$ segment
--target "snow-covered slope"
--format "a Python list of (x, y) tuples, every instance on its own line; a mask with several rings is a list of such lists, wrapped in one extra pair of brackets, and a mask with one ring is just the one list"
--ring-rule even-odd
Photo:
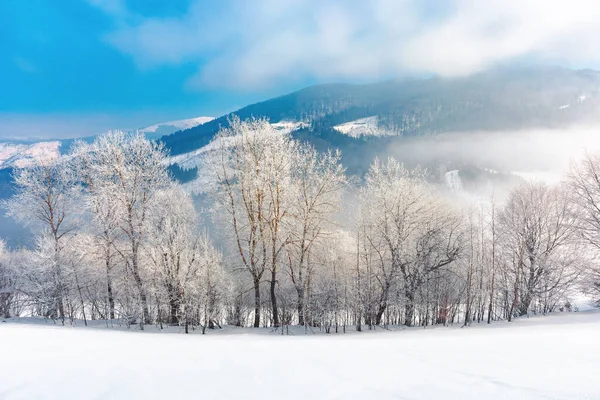
[(140, 132), (146, 134), (149, 138), (156, 139), (164, 135), (167, 135), (176, 131), (188, 129), (201, 125), (214, 119), (214, 117), (209, 117), (203, 116), (199, 117), (181, 120), (160, 123), (144, 128), (137, 130)]
[(40, 142), (32, 144), (22, 144), (0, 143), (0, 169), (15, 167), (28, 167), (39, 163), (57, 158), (59, 154), (60, 141), (52, 141), (50, 142)]
[(379, 126), (377, 115), (365, 118), (359, 119), (332, 127), (337, 131), (346, 135), (357, 138), (363, 136), (386, 136), (393, 135), (394, 133)]
[[(22, 144), (7, 142), (0, 142), (0, 169), (31, 166), (41, 162), (53, 159), (59, 156), (61, 143), (60, 141), (48, 141), (29, 144)], [(212, 117), (198, 117), (188, 119), (159, 123), (136, 131), (145, 134), (148, 138), (153, 140), (177, 131), (191, 128), (205, 123), (215, 119)]]
[[(171, 165), (178, 164), (180, 168), (186, 169), (190, 169), (198, 166), (199, 161), (202, 155), (213, 148), (215, 144), (213, 142), (196, 150), (170, 157), (166, 162)], [(307, 124), (297, 121), (279, 121), (281, 122), (269, 124), (274, 128), (274, 134), (283, 133), (288, 133), (307, 127)]]
[(42, 399), (168, 399), (188, 398), (217, 399), (378, 399), (454, 399), (471, 400), (600, 399), (597, 369), (600, 364), (600, 314), (596, 312), (580, 312), (520, 319), (512, 323), (483, 324), (466, 328), (417, 328), (393, 332), (382, 329), (357, 333), (330, 335), (295, 332), (294, 336), (282, 336), (268, 329), (232, 328), (206, 335), (161, 334), (116, 331), (109, 328), (59, 327), (50, 322), (43, 326), (0, 322), (0, 343), (5, 344), (0, 359), (0, 398), (7, 400)]
[(271, 125), (275, 130), (285, 132), (292, 132), (309, 126), (309, 124), (303, 122), (290, 120), (285, 120), (275, 123), (271, 123)]

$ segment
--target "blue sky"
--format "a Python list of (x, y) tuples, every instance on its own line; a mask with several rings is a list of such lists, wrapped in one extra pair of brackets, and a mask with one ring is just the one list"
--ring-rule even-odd
[(600, 58), (600, 6), (594, 0), (371, 0), (170, 0), (2, 0), (0, 6), (0, 138), (55, 137), (81, 136), (98, 133), (111, 128), (136, 128), (163, 121), (207, 115), (217, 116), (251, 103), (316, 83), (341, 81), (362, 82), (401, 76), (431, 74), (446, 76), (467, 75), (495, 65), (522, 61), (559, 64), (575, 67), (596, 67)]
[[(186, 88), (185, 82), (194, 72), (197, 66), (187, 63), (140, 68), (132, 58), (106, 41), (105, 37), (115, 26), (115, 18), (91, 3), (72, 0), (5, 0), (0, 3), (0, 81), (2, 94), (0, 98), (0, 117), (9, 131), (0, 132), (0, 137), (39, 136), (76, 136), (95, 133), (111, 127), (135, 128), (161, 121), (204, 115), (218, 115), (277, 92), (242, 92), (212, 88)], [(175, 2), (164, 3), (155, 1), (137, 1), (130, 4), (142, 15), (172, 15), (186, 11), (186, 4)]]

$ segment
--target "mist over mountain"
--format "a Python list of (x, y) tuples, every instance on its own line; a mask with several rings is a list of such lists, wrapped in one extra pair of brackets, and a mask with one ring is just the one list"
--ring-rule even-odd
[[(440, 182), (444, 180), (443, 171), (461, 169), (467, 180), (498, 179), (497, 169), (509, 172), (523, 167), (506, 165), (494, 156), (488, 164), (474, 153), (464, 154), (457, 150), (463, 149), (469, 133), (479, 133), (475, 141), (485, 143), (487, 134), (495, 132), (493, 139), (516, 145), (520, 142), (533, 144), (525, 138), (533, 132), (539, 137), (550, 131), (553, 137), (568, 135), (572, 127), (600, 125), (600, 72), (591, 70), (574, 70), (557, 67), (537, 67), (533, 68), (499, 68), (462, 78), (438, 78), (397, 80), (363, 85), (335, 84), (313, 86), (299, 91), (248, 106), (196, 127), (176, 132), (161, 138), (172, 155), (180, 155), (197, 150), (208, 144), (220, 128), (227, 126), (234, 115), (242, 119), (264, 117), (277, 124), (288, 124), (296, 138), (308, 141), (321, 150), (336, 148), (342, 150), (344, 163), (351, 174), (362, 176), (375, 156), (393, 156), (410, 165), (426, 164)], [(524, 168), (537, 169), (536, 165), (528, 165)], [(185, 179), (189, 179), (191, 174), (185, 173)], [(427, 152), (420, 149), (425, 144)], [(443, 149), (435, 150), (441, 144)]]
[(259, 103), (251, 105), (202, 125), (166, 136), (161, 138), (174, 155), (184, 153), (198, 148), (208, 143), (220, 127), (227, 126), (232, 115), (236, 115), (242, 119), (253, 117), (268, 117), (272, 123), (283, 121), (300, 121), (308, 124), (304, 131), (310, 132), (310, 136), (324, 140), (335, 146), (353, 142), (333, 127), (368, 117), (375, 117), (381, 136), (408, 137), (460, 131), (493, 131), (566, 127), (576, 123), (595, 123), (600, 121), (600, 72), (589, 70), (578, 71), (556, 67), (540, 67), (523, 69), (497, 69), (462, 78), (436, 78), (392, 81), (362, 85), (342, 84), (318, 85)]
[[(409, 165), (425, 164), (442, 183), (444, 171), (460, 169), (463, 177), (483, 174), (495, 179), (488, 170), (527, 171), (538, 169), (537, 164), (519, 166), (523, 157), (507, 157), (507, 163), (492, 155), (482, 160), (487, 140), (493, 138), (496, 144), (491, 148), (512, 147), (516, 143), (544, 144), (545, 131), (550, 132), (554, 138), (581, 136), (572, 132), (573, 127), (592, 127), (600, 124), (600, 72), (592, 70), (575, 70), (559, 67), (532, 67), (528, 68), (497, 68), (462, 78), (441, 78), (407, 79), (358, 85), (350, 84), (328, 84), (314, 86), (248, 106), (217, 118), (201, 117), (155, 124), (138, 130), (151, 139), (160, 139), (173, 157), (196, 151), (207, 145), (221, 128), (227, 126), (234, 115), (241, 119), (265, 117), (280, 128), (290, 130), (296, 138), (310, 142), (319, 150), (340, 149), (349, 173), (362, 176), (375, 157), (394, 156)], [(40, 159), (66, 154), (75, 138), (56, 142), (0, 144), (0, 170), (31, 164)], [(171, 169), (179, 180), (188, 181), (196, 177), (196, 172), (176, 159)], [(461, 152), (474, 139), (480, 150), (468, 154)], [(0, 185), (11, 187), (5, 178), (11, 174), (4, 171)], [(533, 131), (536, 136), (535, 141), (526, 139)], [(529, 156), (524, 158), (541, 161), (540, 157)], [(0, 197), (6, 197), (10, 191), (4, 190)], [(595, 136), (587, 132), (586, 140)], [(497, 141), (508, 142), (505, 147)], [(469, 137), (474, 131), (478, 137)]]
[[(462, 78), (445, 78), (407, 79), (359, 85), (349, 84), (330, 84), (314, 86), (248, 106), (218, 118), (202, 117), (156, 124), (139, 130), (151, 139), (162, 140), (171, 156), (171, 173), (181, 182), (189, 182), (197, 178), (196, 157), (222, 127), (226, 127), (234, 115), (241, 119), (267, 117), (276, 128), (291, 131), (295, 138), (312, 143), (319, 150), (340, 149), (349, 174), (362, 177), (375, 157), (393, 156), (409, 166), (423, 165), (430, 171), (430, 179), (454, 190), (485, 193), (494, 188), (507, 188), (524, 179), (557, 179), (557, 172), (565, 169), (574, 154), (581, 152), (581, 147), (594, 148), (596, 139), (594, 126), (600, 126), (600, 72), (591, 70), (574, 70), (557, 67), (538, 67), (534, 68), (500, 68)], [(74, 139), (56, 142), (0, 144), (4, 154), (0, 159), (0, 198), (7, 198), (12, 194), (11, 168), (33, 164), (38, 160), (67, 153)], [(14, 229), (3, 220), (1, 230)]]

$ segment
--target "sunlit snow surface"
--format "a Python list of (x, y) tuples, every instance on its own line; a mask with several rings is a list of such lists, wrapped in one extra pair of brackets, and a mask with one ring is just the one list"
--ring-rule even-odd
[(28, 167), (53, 160), (59, 156), (59, 152), (60, 142), (56, 141), (52, 141), (50, 142), (40, 142), (32, 144), (22, 144), (0, 143), (0, 169), (4, 168), (15, 167), (19, 168)]
[(394, 135), (395, 133), (379, 126), (378, 117), (376, 116), (369, 117), (360, 119), (334, 126), (333, 129), (343, 134), (357, 138), (363, 136), (385, 136)]
[(183, 130), (184, 129), (189, 129), (213, 120), (215, 117), (206, 117), (202, 116), (204, 117), (199, 117), (181, 120), (175, 121), (166, 122), (157, 124), (138, 130), (139, 132), (144, 133), (152, 133), (157, 131), (161, 126), (172, 127)]
[(228, 328), (206, 335), (158, 334), (109, 330), (105, 328), (63, 327), (0, 322), (0, 342), (3, 348), (0, 358), (0, 399), (174, 399), (178, 398), (227, 399), (509, 399), (600, 399), (598, 372), (600, 365), (600, 312), (590, 311), (520, 319), (512, 323), (501, 322), (489, 326), (476, 324), (469, 328), (417, 328), (395, 332), (385, 331), (330, 335), (295, 332), (295, 336), (281, 336), (266, 329), (257, 330)]

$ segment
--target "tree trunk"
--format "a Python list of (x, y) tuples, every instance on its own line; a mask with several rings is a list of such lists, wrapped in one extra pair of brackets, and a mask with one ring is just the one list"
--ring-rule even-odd
[(412, 324), (414, 313), (415, 308), (414, 301), (414, 291), (408, 290), (405, 291), (405, 297), (407, 302), (405, 305), (405, 318), (404, 325), (410, 327)]
[(508, 321), (511, 323), (514, 312), (516, 306), (519, 298), (518, 291), (519, 279), (518, 274), (515, 281), (513, 296), (513, 299), (511, 303), (508, 315)]
[(494, 287), (495, 283), (495, 273), (493, 269), (492, 270), (492, 277), (491, 284), (490, 297), (488, 310), (487, 323), (490, 324), (492, 316), (493, 308)]
[(304, 326), (305, 322), (305, 297), (304, 288), (302, 287), (300, 288), (296, 287), (298, 297), (297, 312), (298, 312), (299, 324), (300, 326)]
[(376, 315), (375, 324), (376, 325), (380, 325), (382, 320), (382, 317), (387, 307), (385, 302), (383, 302), (379, 304), (378, 310)]
[(105, 263), (107, 282), (107, 292), (109, 307), (109, 317), (112, 321), (115, 317), (115, 305), (113, 293), (112, 284), (110, 276), (110, 256), (109, 254), (110, 250), (106, 250), (105, 259)]
[(528, 311), (532, 300), (531, 296), (528, 292), (526, 295), (522, 296), (521, 301), (518, 307), (519, 315), (519, 316), (523, 316), (528, 314)]
[[(495, 246), (493, 242), (492, 244), (492, 271), (490, 294), (488, 311), (487, 322), (489, 325), (491, 322), (492, 315), (493, 309), (493, 303), (495, 284)], [(493, 237), (492, 241), (496, 238)]]
[(261, 309), (260, 290), (260, 280), (255, 278), (253, 283), (254, 283), (255, 304), (255, 308), (254, 323), (253, 327), (257, 328), (260, 327), (260, 313)]
[(132, 268), (133, 276), (139, 292), (142, 309), (142, 318), (140, 322), (140, 329), (143, 330), (143, 324), (150, 324), (150, 318), (148, 305), (147, 301), (147, 297), (139, 271), (138, 266), (138, 258), (137, 249), (134, 248), (132, 260)]
[(280, 326), (278, 310), (277, 306), (276, 289), (276, 270), (275, 265), (272, 271), (270, 286), (270, 294), (272, 306), (273, 316), (273, 323), (275, 327), (279, 327)]
[(412, 300), (406, 304), (405, 307), (405, 326), (410, 327), (412, 324), (412, 322), (414, 314), (414, 305), (412, 301)]
[(169, 323), (173, 325), (177, 325), (179, 322), (179, 317), (178, 319), (179, 311), (179, 307), (180, 301), (178, 297), (179, 296), (171, 295), (169, 301), (170, 315), (169, 319)]

